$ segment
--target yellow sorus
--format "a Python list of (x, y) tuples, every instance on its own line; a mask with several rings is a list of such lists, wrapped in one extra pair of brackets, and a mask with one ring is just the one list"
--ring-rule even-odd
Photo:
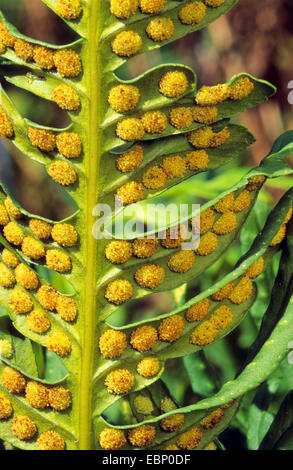
[(28, 136), (33, 146), (35, 146), (41, 150), (47, 152), (51, 152), (55, 150), (56, 146), (56, 138), (55, 134), (51, 131), (44, 129), (29, 127), (28, 132)]
[(11, 429), (12, 432), (18, 439), (23, 440), (30, 440), (35, 436), (37, 432), (37, 428), (33, 420), (27, 416), (18, 416), (12, 420)]
[(158, 240), (155, 238), (145, 238), (141, 239), (135, 239), (132, 246), (133, 250), (133, 255), (138, 258), (141, 259), (145, 259), (151, 257), (156, 252), (158, 245)]
[(142, 12), (152, 14), (160, 12), (164, 7), (166, 3), (167, 0), (139, 0), (139, 6)]
[(161, 420), (160, 422), (160, 426), (164, 432), (174, 432), (180, 429), (184, 423), (184, 414), (179, 414), (179, 413), (170, 416)]
[(245, 275), (252, 279), (256, 278), (257, 277), (263, 272), (264, 268), (264, 263), (265, 265), (264, 258), (262, 257), (260, 257), (257, 261), (252, 264), (245, 273)]
[(107, 245), (105, 249), (105, 255), (108, 260), (112, 263), (117, 264), (121, 264), (127, 262), (132, 256), (132, 246), (130, 242), (122, 240), (118, 240), (120, 241), (113, 241), (108, 244)]
[(164, 397), (161, 401), (160, 406), (160, 408), (163, 413), (167, 413), (171, 411), (176, 409), (177, 407), (173, 400), (172, 399), (168, 397)]
[(234, 194), (235, 193), (231, 192), (219, 200), (213, 207), (218, 213), (224, 213), (233, 210), (234, 206)]
[(241, 212), (242, 211), (249, 206), (251, 202), (250, 193), (248, 190), (243, 190), (235, 199), (233, 206), (233, 211), (237, 212)]
[(160, 365), (158, 359), (153, 357), (146, 357), (139, 362), (137, 366), (137, 370), (138, 374), (142, 376), (142, 377), (149, 378), (154, 376), (157, 375), (160, 369)]
[(50, 407), (54, 409), (56, 411), (63, 411), (69, 408), (71, 404), (71, 395), (69, 390), (61, 386), (56, 386), (49, 389), (49, 401)]
[(200, 421), (201, 426), (205, 429), (210, 429), (214, 428), (217, 424), (219, 424), (224, 416), (224, 413), (222, 409), (220, 407)]
[[(270, 244), (271, 247), (273, 247), (281, 243), (285, 237), (286, 235), (287, 227), (286, 229), (286, 224), (283, 223), (280, 228), (279, 230), (272, 240)], [(5, 231), (5, 228), (4, 229)]]
[(185, 93), (188, 88), (189, 84), (186, 76), (184, 72), (178, 71), (169, 71), (164, 75), (160, 81), (159, 88), (160, 92), (165, 96), (169, 98), (176, 98)]
[(25, 61), (29, 61), (28, 62), (33, 60), (34, 52), (34, 47), (29, 43), (21, 39), (16, 39), (14, 46), (15, 53), (22, 59)]
[(54, 241), (59, 245), (65, 247), (71, 247), (77, 244), (78, 239), (78, 235), (77, 232), (74, 227), (70, 224), (65, 223), (61, 223), (53, 226), (51, 234)]
[(193, 114), (191, 108), (185, 107), (178, 107), (171, 110), (169, 117), (170, 122), (172, 126), (178, 129), (182, 129), (190, 126), (193, 122)]
[(164, 248), (169, 249), (173, 249), (181, 247), (182, 244), (186, 238), (186, 229), (183, 224), (182, 226), (178, 226), (167, 229), (165, 237), (161, 240), (161, 244)]
[(68, 163), (64, 161), (56, 161), (49, 166), (48, 172), (52, 179), (58, 183), (63, 186), (68, 186), (74, 184), (77, 180), (77, 174), (74, 168)]
[(8, 213), (5, 207), (1, 202), (0, 204), (0, 225), (3, 226), (7, 225), (8, 224), (10, 220), (8, 214)]
[(70, 340), (66, 334), (61, 332), (54, 332), (56, 333), (51, 333), (47, 338), (46, 345), (49, 350), (54, 352), (58, 355), (62, 357), (68, 356), (71, 350), (71, 344)]
[(285, 224), (286, 224), (291, 220), (293, 213), (293, 209), (291, 206), (283, 222)]
[(234, 287), (234, 281), (231, 281), (221, 288), (211, 296), (212, 300), (217, 301), (221, 301), (228, 298), (232, 292)]
[(207, 451), (213, 450), (217, 450), (217, 447), (215, 443), (213, 442), (211, 442), (211, 443), (204, 447), (202, 450)]
[(158, 329), (158, 333), (159, 339), (160, 341), (169, 342), (171, 343), (177, 340), (181, 335), (183, 331), (185, 326), (183, 317), (179, 315), (173, 315), (171, 316), (166, 318), (160, 322)]
[(29, 223), (29, 227), (32, 232), (37, 238), (46, 240), (50, 237), (51, 233), (52, 227), (50, 224), (42, 220), (35, 219), (31, 219)]
[(100, 351), (104, 358), (109, 359), (117, 358), (121, 356), (127, 346), (127, 342), (126, 335), (122, 331), (118, 331), (113, 329), (108, 329), (100, 336), (99, 343), (99, 347)]
[(210, 7), (218, 7), (225, 3), (228, 0), (204, 0), (206, 5)]
[(214, 311), (209, 320), (215, 327), (217, 330), (226, 328), (232, 321), (233, 320), (233, 316), (232, 309), (227, 306), (223, 305), (214, 310)]
[(4, 420), (8, 419), (12, 416), (13, 410), (13, 408), (11, 402), (3, 396), (0, 395), (0, 420)]
[(4, 201), (6, 209), (9, 215), (16, 219), (17, 219), (22, 217), (22, 214), (18, 207), (13, 203), (10, 197), (6, 197), (5, 201)]
[(57, 293), (56, 289), (51, 286), (44, 285), (39, 288), (39, 289), (37, 293), (37, 298), (42, 307), (50, 311), (54, 311), (57, 307), (57, 303), (59, 296), (58, 291)]
[(212, 343), (216, 338), (217, 336), (218, 331), (216, 327), (208, 320), (207, 320), (203, 322), (191, 333), (190, 340), (189, 340), (191, 344), (199, 346), (205, 346)]
[(70, 271), (72, 266), (71, 261), (71, 259), (68, 254), (64, 252), (57, 249), (50, 249), (52, 250), (47, 250), (46, 255), (46, 263), (48, 268), (61, 273), (66, 273)]
[(216, 234), (221, 235), (225, 235), (232, 232), (236, 227), (237, 225), (237, 217), (235, 213), (231, 211), (227, 211), (216, 221), (213, 227), (213, 230)]
[(137, 140), (141, 140), (144, 136), (145, 135), (145, 131), (142, 123), (139, 119), (135, 118), (129, 118), (121, 121), (117, 124), (116, 131), (117, 136), (121, 139), (127, 141)]
[(136, 86), (121, 84), (112, 88), (111, 89), (108, 97), (108, 101), (110, 105), (116, 112), (121, 113), (129, 111), (134, 109), (138, 104), (140, 98), (140, 94), (139, 90)]
[(16, 40), (16, 39), (9, 31), (4, 23), (1, 23), (0, 26), (0, 38), (2, 43), (7, 47), (13, 47)]
[(249, 191), (255, 191), (259, 190), (262, 186), (266, 179), (267, 178), (263, 175), (259, 175), (257, 176), (256, 176), (249, 178), (246, 188)]
[(41, 68), (45, 70), (50, 70), (54, 68), (55, 67), (54, 60), (54, 52), (53, 50), (46, 47), (40, 46), (36, 46), (34, 49), (34, 53), (33, 58), (37, 65)]
[(208, 123), (213, 121), (216, 119), (218, 115), (218, 111), (217, 107), (213, 106), (200, 106), (196, 105), (191, 108), (193, 119), (193, 120), (200, 123)]
[(229, 300), (233, 303), (238, 305), (246, 301), (252, 295), (253, 289), (253, 284), (249, 277), (248, 276), (244, 276), (239, 282), (233, 290), (229, 297)]
[(25, 292), (19, 289), (17, 289), (12, 292), (11, 293), (9, 297), (9, 304), (11, 308), (15, 313), (20, 314), (25, 314), (31, 311), (33, 307), (33, 303), (29, 295)]
[(201, 443), (202, 437), (202, 432), (200, 428), (194, 427), (189, 430), (183, 434), (177, 439), (176, 443), (179, 448), (185, 450), (191, 450), (195, 448)]
[(129, 392), (133, 388), (134, 382), (134, 376), (129, 370), (125, 369), (116, 369), (107, 375), (104, 383), (107, 388), (108, 393), (115, 395), (121, 395)]
[(12, 288), (15, 284), (15, 278), (12, 272), (6, 267), (4, 263), (0, 263), (0, 286), (6, 288)]
[(186, 313), (186, 320), (189, 322), (201, 321), (204, 317), (205, 318), (208, 313), (210, 305), (210, 302), (208, 298), (206, 298), (188, 308), (187, 312)]
[(247, 97), (254, 89), (254, 83), (247, 77), (240, 77), (229, 86), (229, 98), (233, 100), (241, 100)]
[(122, 430), (110, 428), (105, 428), (100, 434), (99, 438), (99, 442), (102, 449), (107, 450), (118, 450), (126, 444), (126, 439)]
[(116, 166), (118, 170), (119, 171), (123, 173), (129, 172), (132, 171), (138, 167), (139, 167), (143, 160), (143, 150), (141, 146), (137, 145), (137, 146), (133, 148), (133, 149), (126, 153), (119, 155), (116, 160)]
[(141, 395), (139, 395), (135, 397), (134, 401), (134, 405), (137, 412), (145, 415), (149, 415), (154, 411), (154, 407), (149, 397)]
[(16, 370), (8, 366), (3, 369), (1, 376), (1, 381), (2, 385), (11, 393), (18, 394), (24, 393), (26, 385), (26, 380), (24, 376), (19, 372)]
[(0, 136), (3, 138), (11, 138), (14, 134), (13, 125), (12, 121), (6, 112), (1, 108), (0, 109)]
[(55, 88), (52, 95), (52, 99), (57, 103), (60, 108), (65, 110), (72, 111), (76, 111), (80, 106), (80, 99), (76, 91), (72, 88), (66, 85), (59, 85), (59, 86)]
[(2, 54), (6, 51), (6, 47), (3, 43), (0, 37), (0, 54)]
[(163, 169), (157, 166), (155, 166), (150, 168), (144, 173), (143, 178), (143, 185), (148, 189), (153, 189), (151, 190), (159, 189), (165, 186), (167, 178), (167, 176)]
[(165, 271), (161, 266), (153, 264), (149, 264), (141, 267), (136, 271), (134, 277), (137, 284), (144, 288), (155, 289), (161, 285), (164, 280), (165, 276)]
[(204, 150), (198, 150), (200, 151), (195, 151), (187, 153), (186, 156), (186, 163), (188, 167), (188, 169), (192, 171), (196, 171), (203, 170), (207, 168), (209, 163), (209, 158), (208, 153)]
[(148, 37), (154, 41), (159, 42), (164, 41), (169, 39), (173, 36), (175, 27), (173, 22), (171, 18), (165, 17), (158, 17), (151, 19), (147, 26), (146, 31)]
[(15, 222), (10, 222), (3, 228), (3, 233), (5, 237), (8, 242), (18, 246), (22, 243), (25, 237), (25, 234), (21, 227)]
[(180, 450), (175, 444), (171, 444), (167, 446), (164, 450), (173, 450), (171, 451), (176, 450)]
[(230, 135), (230, 131), (228, 127), (226, 127), (221, 131), (217, 133), (213, 132), (212, 128), (207, 126), (208, 127), (201, 128), (195, 131), (190, 132), (188, 135), (188, 141), (196, 148), (214, 148), (218, 147), (222, 145), (226, 142)]
[(54, 53), (54, 63), (57, 70), (59, 74), (63, 77), (70, 78), (77, 77), (82, 71), (82, 66), (80, 57), (74, 50), (70, 49), (66, 49), (64, 50), (60, 50)]
[(65, 449), (65, 442), (64, 440), (57, 432), (48, 430), (42, 433), (37, 440), (37, 446), (38, 450), (47, 450), (60, 451)]
[(68, 322), (72, 322), (76, 319), (78, 312), (77, 306), (75, 300), (69, 297), (61, 295), (58, 296), (57, 304), (56, 308), (57, 312), (62, 319)]
[(82, 149), (82, 145), (81, 140), (78, 134), (71, 132), (63, 132), (59, 134), (58, 134), (56, 138), (56, 143), (58, 151), (64, 156), (68, 158), (77, 158), (80, 156)]
[(142, 183), (136, 181), (132, 181), (127, 183), (126, 183), (117, 190), (116, 195), (116, 196), (123, 205), (126, 205), (134, 203), (140, 200), (144, 197), (144, 191)]
[(27, 328), (31, 331), (38, 334), (42, 334), (46, 332), (50, 329), (51, 325), (51, 323), (49, 319), (46, 314), (40, 311), (34, 310), (28, 315), (26, 325), (27, 323)]
[(38, 260), (45, 256), (45, 250), (43, 244), (39, 241), (35, 239), (32, 237), (25, 237), (22, 243), (21, 248), (23, 253), (27, 256), (34, 260)]
[(5, 248), (4, 249), (2, 253), (2, 259), (7, 266), (14, 269), (19, 264), (19, 260), (15, 254), (9, 250)]
[(47, 387), (46, 387), (42, 384), (35, 381), (29, 381), (27, 384), (25, 394), (26, 392), (26, 398), (30, 405), (35, 408), (38, 409), (44, 409), (48, 407), (49, 407), (49, 391)]
[(146, 113), (141, 117), (141, 121), (145, 131), (150, 134), (161, 133), (166, 129), (168, 125), (168, 121), (166, 116), (163, 112), (159, 111), (150, 111)]
[(195, 100), (198, 105), (203, 106), (211, 106), (219, 104), (226, 100), (229, 96), (229, 87), (225, 84), (220, 84), (213, 87), (203, 86), (197, 93)]
[(177, 178), (181, 176), (185, 173), (186, 169), (186, 160), (179, 156), (172, 156), (164, 159), (161, 165), (162, 168), (166, 174), (168, 178)]
[(120, 19), (127, 19), (131, 17), (136, 11), (138, 7), (138, 0), (111, 0), (110, 7), (110, 12)]
[(79, 0), (57, 0), (56, 7), (56, 12), (62, 17), (68, 20), (75, 20), (79, 18), (81, 16), (82, 12), (82, 8), (81, 1)]
[(204, 234), (205, 233), (211, 229), (213, 225), (215, 217), (215, 215), (214, 211), (210, 208), (208, 208), (200, 214), (200, 234)]
[(206, 256), (212, 253), (216, 250), (218, 243), (218, 239), (217, 235), (211, 232), (208, 232), (200, 238), (200, 243), (197, 249), (196, 248), (196, 253), (201, 256)]
[[(1, 356), (8, 359), (12, 357), (13, 353), (13, 347), (10, 341), (6, 339), (1, 340), (0, 338), (0, 359), (1, 357)], [(0, 413), (1, 415), (1, 411)]]
[(107, 286), (105, 292), (105, 297), (109, 302), (114, 304), (115, 305), (120, 305), (131, 298), (133, 295), (133, 287), (129, 281), (121, 279), (117, 279), (117, 280), (110, 282)]
[(134, 31), (128, 30), (129, 31), (124, 31), (118, 34), (112, 42), (111, 44), (113, 52), (117, 55), (123, 57), (129, 57), (134, 55), (139, 52), (142, 46), (142, 39), (140, 35)]
[(37, 276), (35, 272), (30, 269), (22, 263), (20, 263), (15, 269), (15, 275), (17, 283), (19, 284), (26, 289), (30, 290), (34, 290), (38, 287), (39, 281)]
[(143, 352), (148, 351), (154, 347), (158, 338), (157, 332), (155, 328), (149, 325), (145, 325), (138, 328), (131, 333), (130, 339), (130, 343), (133, 348), (139, 352)]
[(168, 266), (171, 271), (178, 273), (184, 273), (190, 270), (192, 267), (195, 261), (195, 256), (192, 250), (181, 250), (172, 256), (171, 256), (168, 262)]
[(201, 20), (205, 17), (207, 9), (204, 3), (200, 1), (194, 1), (196, 2), (191, 2), (184, 6), (179, 12), (179, 18), (183, 24), (192, 25), (200, 23)]
[(145, 447), (151, 444), (151, 443), (155, 437), (156, 434), (156, 430), (154, 426), (150, 425), (143, 425), (136, 428), (130, 430), (128, 435), (128, 439), (131, 445), (135, 447)]

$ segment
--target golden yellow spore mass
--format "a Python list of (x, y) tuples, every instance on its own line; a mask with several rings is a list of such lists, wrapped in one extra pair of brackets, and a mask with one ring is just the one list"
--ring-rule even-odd
[(230, 131), (228, 127), (226, 127), (218, 133), (214, 132), (211, 127), (207, 126), (208, 127), (201, 128), (195, 131), (190, 132), (188, 135), (188, 139), (189, 143), (195, 147), (200, 149), (209, 148), (215, 148), (220, 146), (224, 144), (228, 139), (230, 135)]
[(142, 40), (141, 36), (137, 33), (133, 31), (129, 30), (130, 31), (123, 31), (118, 34), (112, 42), (112, 49), (115, 54), (122, 57), (129, 57), (134, 55), (139, 52), (142, 46)]
[(156, 430), (154, 426), (150, 425), (143, 425), (136, 428), (130, 430), (128, 434), (128, 439), (131, 445), (135, 447), (145, 447), (151, 444), (151, 443), (155, 437), (156, 434)]
[(180, 436), (176, 442), (177, 446), (181, 449), (186, 450), (191, 450), (197, 447), (200, 443), (202, 439), (202, 432), (200, 428), (194, 427), (186, 432)]
[(64, 50), (60, 50), (54, 53), (54, 63), (57, 70), (59, 74), (63, 77), (70, 78), (77, 77), (82, 71), (82, 66), (80, 57), (74, 50), (70, 49), (66, 49)]
[(231, 281), (221, 288), (211, 296), (212, 300), (217, 301), (221, 301), (228, 298), (232, 292), (234, 287), (234, 281)]
[(34, 49), (34, 57), (33, 55), (34, 60), (39, 67), (45, 70), (51, 70), (55, 67), (54, 58), (54, 52), (53, 50), (46, 47), (40, 46), (36, 46)]
[(189, 322), (201, 321), (204, 317), (205, 318), (208, 313), (210, 305), (210, 302), (208, 298), (206, 298), (189, 307), (186, 313), (186, 320)]
[(7, 47), (13, 47), (16, 40), (16, 38), (10, 33), (8, 29), (4, 23), (1, 23), (0, 26), (0, 38), (2, 43)]
[(77, 181), (77, 174), (75, 170), (68, 162), (62, 161), (55, 161), (55, 162), (51, 164), (48, 170), (48, 172), (52, 179), (58, 183), (63, 186), (69, 186), (73, 184)]
[(110, 428), (105, 428), (100, 434), (99, 439), (100, 445), (102, 449), (107, 450), (118, 450), (126, 444), (126, 439), (122, 430)]
[(178, 71), (169, 71), (162, 77), (160, 81), (159, 88), (160, 92), (165, 96), (169, 98), (176, 98), (185, 93), (188, 88), (189, 84), (186, 76), (184, 72)]
[(29, 236), (24, 238), (21, 245), (21, 249), (24, 254), (25, 255), (30, 258), (34, 260), (38, 260), (44, 257), (45, 255), (45, 249), (42, 243), (34, 238)]
[(71, 247), (76, 245), (78, 240), (78, 235), (76, 230), (71, 224), (65, 223), (61, 223), (59, 224), (55, 224), (52, 229), (51, 235), (54, 241), (59, 245), (63, 247)]
[(3, 226), (7, 225), (8, 224), (10, 220), (8, 214), (8, 213), (4, 205), (0, 203), (0, 225)]
[(209, 320), (205, 320), (193, 331), (190, 337), (190, 343), (199, 346), (204, 346), (210, 344), (216, 339), (218, 331), (217, 329)]
[(106, 257), (111, 263), (116, 264), (122, 264), (126, 262), (131, 258), (132, 254), (132, 246), (130, 242), (123, 240), (116, 240), (111, 242), (106, 246), (105, 251), (105, 255)]
[(179, 156), (172, 156), (170, 157), (166, 157), (163, 161), (161, 165), (162, 168), (166, 174), (168, 178), (177, 178), (183, 176), (186, 170), (186, 163), (185, 159)]
[(11, 251), (5, 248), (4, 249), (2, 252), (2, 259), (7, 266), (14, 269), (19, 263), (19, 260), (17, 256)]
[(60, 295), (58, 297), (57, 304), (56, 308), (57, 312), (62, 319), (67, 322), (72, 322), (76, 320), (78, 313), (77, 305), (74, 299), (71, 298), (66, 296)]
[(107, 375), (104, 383), (109, 393), (115, 395), (121, 395), (129, 392), (133, 388), (134, 382), (134, 376), (129, 370), (125, 369), (116, 369)]
[(204, 3), (200, 1), (194, 1), (196, 2), (191, 2), (180, 9), (179, 14), (179, 18), (183, 24), (190, 25), (198, 24), (205, 17), (207, 9)]
[(186, 232), (186, 228), (182, 225), (183, 226), (177, 226), (167, 229), (164, 238), (162, 238), (161, 243), (162, 246), (167, 249), (173, 249), (181, 247), (181, 246), (186, 238), (187, 234)]
[(171, 343), (177, 340), (181, 335), (184, 329), (185, 325), (183, 317), (179, 315), (173, 315), (168, 317), (161, 321), (158, 328), (158, 332), (159, 340), (162, 341)]
[(205, 429), (212, 429), (220, 423), (224, 416), (224, 413), (222, 409), (220, 408), (217, 409), (206, 417), (200, 421), (201, 426)]
[(131, 17), (136, 11), (138, 7), (138, 0), (111, 0), (110, 7), (110, 12), (120, 19), (127, 19)]
[(158, 240), (155, 238), (145, 238), (141, 239), (135, 239), (132, 245), (133, 251), (133, 255), (138, 258), (141, 259), (145, 259), (150, 257), (154, 255), (157, 249), (158, 245)]
[(220, 84), (213, 87), (203, 86), (197, 93), (195, 100), (198, 105), (203, 106), (213, 106), (221, 103), (226, 100), (229, 96), (229, 87), (225, 84)]
[(21, 39), (16, 39), (14, 46), (15, 53), (22, 59), (25, 61), (29, 62), (33, 60), (34, 52), (34, 47), (29, 43)]
[(172, 19), (167, 17), (158, 17), (151, 19), (146, 28), (146, 32), (149, 38), (156, 42), (164, 41), (169, 39), (173, 36), (175, 28)]
[(66, 253), (57, 249), (51, 249), (46, 251), (46, 265), (47, 265), (49, 269), (51, 269), (60, 273), (66, 273), (70, 271), (72, 266), (70, 256)]
[(131, 333), (130, 338), (130, 343), (133, 348), (139, 352), (143, 352), (148, 351), (153, 348), (156, 343), (158, 339), (158, 335), (156, 329), (149, 325), (145, 325), (138, 328)]
[(39, 290), (38, 289), (37, 296), (38, 300), (42, 307), (50, 311), (52, 311), (56, 310), (57, 306), (57, 302), (59, 297), (59, 295), (56, 289), (51, 286), (47, 285), (42, 285)]
[(38, 287), (39, 281), (38, 277), (35, 272), (28, 268), (27, 266), (22, 263), (20, 263), (15, 269), (15, 275), (17, 283), (19, 284), (26, 289), (30, 290), (34, 290)]
[(155, 264), (149, 264), (151, 265), (146, 265), (139, 268), (135, 273), (135, 282), (142, 287), (152, 289), (156, 289), (163, 282), (165, 277), (165, 273), (164, 269), (160, 266)]
[(244, 302), (249, 299), (249, 298), (252, 294), (253, 290), (253, 284), (249, 277), (248, 276), (244, 276), (238, 283), (236, 286), (233, 290), (229, 297), (229, 300), (233, 303), (238, 305)]
[(110, 282), (107, 286), (105, 292), (105, 297), (109, 302), (114, 304), (115, 305), (120, 305), (131, 298), (133, 295), (133, 287), (129, 281), (121, 279), (117, 279), (117, 280)]
[(231, 85), (229, 87), (229, 98), (233, 100), (241, 100), (249, 96), (254, 89), (254, 83), (247, 77), (240, 77)]
[(273, 247), (281, 243), (285, 237), (287, 231), (286, 224), (282, 224), (279, 230), (272, 240), (270, 244), (271, 247)]
[(222, 305), (215, 310), (210, 318), (210, 322), (217, 328), (217, 330), (226, 328), (232, 321), (233, 319), (233, 314), (231, 308), (225, 305)]
[(14, 134), (13, 125), (12, 121), (6, 112), (1, 108), (0, 109), (0, 136), (3, 138), (11, 138)]
[(81, 1), (79, 0), (57, 0), (56, 6), (56, 10), (59, 15), (67, 20), (71, 20), (70, 21), (79, 19), (82, 13), (82, 8)]
[(116, 164), (117, 170), (123, 173), (129, 172), (132, 171), (138, 167), (139, 167), (143, 160), (143, 150), (141, 146), (138, 145), (131, 150), (130, 151), (120, 155), (116, 158)]
[(14, 313), (19, 314), (25, 314), (31, 311), (33, 307), (33, 303), (29, 295), (25, 292), (19, 289), (15, 289), (17, 290), (12, 291), (9, 297), (9, 304)]
[(68, 356), (71, 351), (71, 344), (70, 340), (66, 334), (61, 332), (56, 332), (50, 334), (47, 339), (46, 344), (49, 350), (54, 352), (58, 355), (62, 357)]
[(55, 134), (51, 131), (44, 129), (29, 127), (28, 132), (28, 136), (33, 146), (35, 146), (42, 150), (46, 152), (51, 152), (55, 150), (56, 146), (56, 138)]
[(57, 411), (64, 411), (70, 407), (71, 403), (71, 395), (69, 390), (61, 386), (56, 386), (49, 389), (49, 401), (50, 407)]
[(159, 134), (163, 132), (167, 127), (168, 125), (168, 121), (166, 116), (163, 112), (159, 111), (150, 111), (146, 113), (141, 117), (141, 121), (145, 131), (148, 133), (153, 134), (157, 133)]
[(176, 273), (184, 273), (190, 270), (192, 267), (195, 261), (195, 255), (192, 250), (181, 250), (171, 256), (168, 262), (168, 266), (170, 270)]
[(38, 450), (47, 450), (60, 451), (65, 449), (65, 442), (63, 438), (56, 432), (52, 430), (50, 430), (42, 433), (37, 440), (37, 444)]
[(28, 315), (27, 320), (27, 326), (29, 330), (33, 332), (38, 334), (42, 334), (46, 332), (50, 329), (51, 325), (51, 323), (49, 319), (46, 314), (40, 311), (34, 310)]
[(256, 278), (257, 277), (263, 272), (265, 263), (263, 257), (261, 257), (249, 267), (245, 274), (247, 276), (252, 279)]
[(12, 432), (18, 439), (23, 440), (29, 440), (33, 438), (36, 434), (37, 432), (37, 428), (33, 420), (27, 416), (18, 416), (13, 419), (11, 426), (11, 430)]
[(4, 203), (7, 211), (10, 216), (16, 219), (18, 219), (22, 217), (22, 213), (19, 208), (15, 205), (10, 197), (6, 197)]
[(184, 423), (184, 414), (179, 414), (179, 413), (170, 416), (161, 420), (160, 422), (160, 426), (163, 431), (168, 432), (173, 432), (177, 431), (181, 428)]
[(141, 140), (144, 136), (145, 135), (145, 131), (142, 122), (137, 118), (128, 118), (118, 122), (116, 129), (116, 133), (119, 138), (126, 141), (139, 140)]
[(57, 148), (60, 153), (61, 154), (67, 158), (78, 158), (81, 154), (82, 149), (82, 145), (81, 140), (78, 134), (71, 132), (63, 132), (59, 134), (58, 134), (56, 138), (56, 142)]
[(52, 95), (52, 99), (57, 103), (60, 108), (65, 110), (72, 111), (77, 111), (81, 104), (80, 99), (76, 91), (72, 88), (66, 85), (59, 85), (59, 86), (55, 88)]
[(17, 246), (21, 245), (25, 237), (25, 234), (21, 227), (15, 222), (10, 222), (4, 227), (3, 232), (4, 236), (8, 242), (13, 244)]
[(26, 380), (24, 376), (19, 372), (16, 370), (8, 366), (3, 369), (1, 376), (1, 381), (2, 385), (11, 393), (18, 394), (24, 393), (26, 385)]
[(217, 235), (211, 232), (207, 232), (207, 233), (203, 235), (200, 239), (200, 243), (197, 249), (196, 248), (196, 253), (201, 256), (206, 256), (214, 252), (216, 249), (218, 245), (218, 239)]
[(178, 107), (171, 110), (169, 117), (170, 122), (172, 126), (178, 129), (183, 129), (189, 127), (193, 122), (193, 114), (191, 108), (185, 107)]
[(207, 168), (209, 163), (209, 158), (208, 153), (204, 150), (200, 150), (196, 151), (190, 152), (186, 154), (186, 162), (188, 169), (192, 171), (196, 171), (203, 170)]
[(111, 107), (118, 113), (123, 113), (135, 109), (138, 104), (140, 98), (140, 94), (139, 90), (136, 86), (121, 84), (112, 88), (111, 89), (108, 97), (108, 101)]
[(0, 286), (6, 288), (12, 288), (15, 284), (15, 277), (13, 273), (7, 268), (4, 263), (0, 263)]
[(220, 217), (215, 223), (213, 227), (213, 231), (218, 235), (225, 235), (232, 232), (236, 227), (237, 225), (237, 217), (235, 213), (231, 211), (226, 211), (228, 212), (223, 213)]
[(160, 12), (164, 7), (166, 3), (167, 0), (139, 0), (139, 6), (142, 12), (147, 14), (152, 14)]
[(191, 108), (191, 109), (193, 117), (193, 120), (200, 123), (209, 123), (213, 121), (217, 118), (218, 114), (218, 110), (216, 106), (200, 106), (196, 105)]
[(12, 415), (13, 411), (13, 408), (11, 402), (6, 398), (4, 396), (0, 395), (0, 420), (5, 420), (9, 419)]
[(30, 229), (35, 236), (40, 239), (46, 240), (50, 237), (51, 233), (52, 227), (50, 224), (45, 221), (40, 220), (36, 219), (30, 219), (29, 226)]
[(165, 186), (167, 178), (167, 176), (163, 169), (158, 166), (153, 166), (146, 171), (143, 176), (143, 184), (147, 189), (151, 189), (154, 190), (159, 189)]
[(30, 381), (27, 383), (26, 390), (26, 398), (30, 405), (37, 409), (44, 409), (48, 407), (49, 407), (49, 391), (47, 387), (42, 384), (35, 381)]
[(117, 358), (121, 356), (127, 346), (127, 342), (126, 335), (122, 331), (118, 331), (113, 329), (107, 329), (101, 336), (99, 340), (99, 348), (101, 353), (105, 358), (110, 359)]
[(160, 365), (158, 359), (154, 357), (146, 357), (139, 362), (137, 366), (137, 370), (138, 374), (142, 376), (142, 377), (149, 378), (154, 376), (157, 375), (160, 369)]
[(144, 189), (142, 183), (141, 183), (137, 181), (132, 181), (127, 183), (126, 183), (122, 186), (116, 191), (116, 196), (123, 205), (126, 205), (134, 203), (144, 198)]

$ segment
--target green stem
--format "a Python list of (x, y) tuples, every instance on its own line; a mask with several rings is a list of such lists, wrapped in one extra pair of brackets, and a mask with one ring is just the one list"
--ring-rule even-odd
[(95, 343), (96, 290), (97, 275), (98, 276), (96, 263), (97, 255), (97, 240), (93, 237), (91, 228), (93, 227), (94, 221), (92, 214), (93, 209), (97, 202), (97, 188), (99, 176), (100, 154), (99, 118), (100, 100), (100, 69), (98, 49), (100, 0), (92, 0), (90, 8), (88, 51), (89, 62), (84, 65), (84, 72), (88, 76), (89, 102), (88, 117), (87, 121), (89, 141), (85, 158), (86, 164), (87, 186), (85, 206), (86, 214), (85, 213), (87, 232), (85, 237), (86, 257), (85, 255), (86, 267), (86, 273), (84, 283), (84, 291), (83, 295), (84, 303), (83, 313), (84, 317), (83, 328), (82, 354), (81, 369), (79, 414), (80, 420), (79, 450), (89, 450), (92, 446), (92, 383), (94, 359)]

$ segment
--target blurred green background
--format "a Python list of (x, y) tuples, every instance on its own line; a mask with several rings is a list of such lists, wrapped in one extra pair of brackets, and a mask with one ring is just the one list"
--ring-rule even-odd
[[(194, 177), (164, 194), (180, 202), (183, 194), (193, 202), (201, 202), (210, 199), (236, 182), (251, 167), (256, 165), (269, 151), (274, 140), (284, 131), (293, 128), (292, 106), (288, 102), (288, 84), (293, 78), (292, 50), (293, 46), (293, 0), (242, 0), (231, 12), (204, 30), (148, 54), (143, 54), (130, 60), (128, 65), (118, 72), (122, 78), (133, 77), (158, 64), (170, 62), (179, 62), (193, 67), (198, 76), (199, 87), (203, 84), (210, 85), (226, 81), (236, 73), (247, 72), (272, 82), (278, 89), (276, 96), (256, 109), (250, 110), (238, 117), (237, 122), (247, 126), (257, 139), (256, 143), (235, 162), (215, 171), (204, 173)], [(179, 404), (187, 404), (214, 393), (222, 383), (234, 377), (245, 358), (258, 330), (261, 318), (268, 304), (270, 292), (278, 266), (278, 256), (270, 268), (258, 280), (259, 295), (257, 301), (241, 325), (225, 339), (206, 348), (205, 352), (187, 358), (169, 361), (164, 377), (165, 384), (172, 384), (172, 393)], [(63, 191), (49, 179), (43, 168), (23, 155), (8, 142), (0, 140), (0, 176), (19, 202), (30, 212), (59, 221), (72, 211), (69, 199)], [(256, 392), (252, 392), (245, 397), (240, 410), (231, 427), (221, 436), (221, 440), (227, 449), (256, 449), (269, 426), (283, 398), (293, 388), (293, 367), (285, 361), (273, 377)], [(190, 286), (183, 294), (186, 300), (206, 288), (231, 270), (238, 259), (250, 246), (255, 236), (262, 227), (271, 208), (286, 190), (292, 186), (292, 178), (284, 177), (267, 183), (261, 193), (254, 212), (245, 225), (240, 236), (221, 259)], [(0, 0), (0, 8), (21, 32), (37, 39), (57, 44), (66, 44), (75, 39), (74, 34), (39, 0)], [(45, 125), (63, 128), (68, 122), (67, 115), (55, 106), (1, 81), (18, 109), (25, 117)], [(138, 302), (133, 302), (126, 308), (120, 308), (113, 320), (117, 325), (167, 312), (174, 306), (175, 299), (169, 292), (150, 296)], [(51, 356), (50, 379), (61, 373)]]

